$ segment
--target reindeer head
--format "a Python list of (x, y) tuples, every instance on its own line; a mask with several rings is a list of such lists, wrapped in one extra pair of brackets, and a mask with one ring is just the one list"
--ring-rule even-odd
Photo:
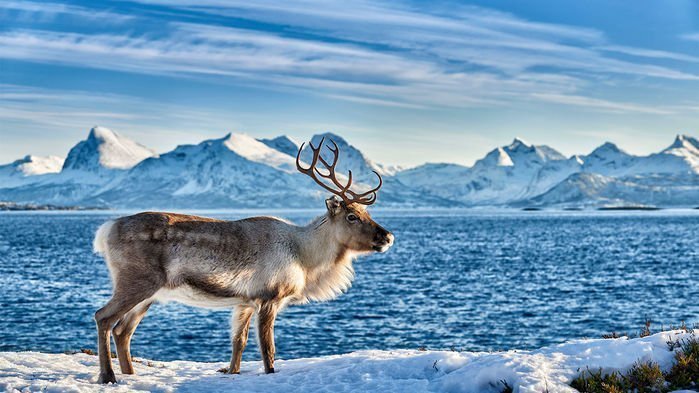
[[(313, 155), (311, 162), (308, 168), (301, 167), (300, 157), (304, 144), (300, 148), (297, 155), (296, 164), (298, 170), (312, 178), (319, 185), (334, 195), (326, 200), (327, 214), (327, 220), (332, 225), (338, 241), (354, 251), (363, 252), (374, 251), (385, 252), (393, 245), (394, 235), (382, 227), (373, 220), (365, 207), (371, 205), (377, 200), (377, 192), (382, 185), (381, 175), (374, 171), (380, 182), (377, 187), (362, 193), (351, 190), (352, 180), (352, 171), (348, 172), (346, 185), (338, 180), (335, 171), (339, 156), (339, 149), (335, 142), (331, 140), (332, 146), (326, 146), (334, 154), (331, 164), (320, 155), (324, 141), (324, 137), (320, 142), (318, 148), (309, 142)], [(319, 161), (324, 166), (327, 173), (323, 173), (317, 167)], [(323, 179), (330, 181), (331, 185), (327, 184)]]

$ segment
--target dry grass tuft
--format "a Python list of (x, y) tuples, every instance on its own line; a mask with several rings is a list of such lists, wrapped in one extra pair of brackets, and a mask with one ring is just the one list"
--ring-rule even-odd
[[(571, 382), (571, 386), (582, 393), (665, 393), (682, 389), (696, 390), (699, 386), (699, 340), (694, 336), (693, 331), (683, 324), (685, 332), (691, 333), (691, 337), (686, 339), (668, 342), (668, 349), (675, 352), (673, 365), (667, 372), (663, 372), (657, 363), (650, 361), (638, 361), (628, 370), (624, 373), (619, 372), (603, 373), (602, 369), (596, 370), (585, 369)], [(650, 324), (646, 323), (646, 330), (650, 332)]]

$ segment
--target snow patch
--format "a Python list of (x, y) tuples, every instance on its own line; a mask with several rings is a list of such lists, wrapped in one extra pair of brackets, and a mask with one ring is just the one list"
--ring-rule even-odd
[(262, 163), (278, 168), (284, 169), (290, 171), (295, 170), (295, 159), (288, 155), (270, 147), (254, 138), (248, 135), (242, 134), (230, 134), (224, 139), (223, 143), (227, 148), (239, 155), (251, 161)]
[(271, 139), (259, 139), (260, 142), (263, 143), (269, 147), (288, 155), (295, 157), (298, 151), (300, 144), (290, 137), (285, 135), (284, 135)]
[(83, 354), (70, 355), (29, 352), (16, 353), (8, 352), (0, 353), (0, 390), (11, 391), (96, 392), (101, 391), (126, 392), (171, 392), (176, 391), (199, 392), (232, 391), (259, 392), (318, 391), (409, 392), (501, 392), (502, 386), (499, 381), (504, 380), (518, 392), (576, 392), (569, 385), (570, 381), (586, 368), (595, 369), (601, 368), (607, 372), (628, 370), (637, 360), (654, 360), (665, 370), (672, 366), (673, 352), (668, 349), (667, 342), (689, 337), (682, 331), (669, 331), (642, 338), (598, 339), (578, 340), (530, 351), (485, 352), (424, 351), (408, 350), (386, 351), (371, 350), (318, 358), (287, 360), (278, 360), (275, 365), (276, 374), (265, 375), (261, 362), (243, 362), (241, 375), (224, 375), (216, 371), (228, 363), (201, 363), (184, 361), (162, 362), (135, 361), (136, 375), (122, 375), (117, 373), (118, 384), (105, 387), (95, 384), (98, 367), (97, 357)]
[(173, 195), (177, 196), (202, 194), (210, 191), (213, 187), (212, 181), (209, 179), (207, 183), (203, 186), (199, 183), (197, 179), (190, 179), (185, 185), (173, 192)]

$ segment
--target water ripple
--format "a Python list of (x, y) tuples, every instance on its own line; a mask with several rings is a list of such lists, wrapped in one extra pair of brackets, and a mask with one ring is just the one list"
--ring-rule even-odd
[[(532, 348), (581, 337), (597, 337), (609, 331), (628, 331), (641, 326), (645, 317), (661, 322), (699, 321), (698, 286), (695, 278), (699, 276), (699, 215), (695, 213), (611, 214), (567, 214), (407, 213), (385, 212), (376, 214), (377, 220), (396, 233), (396, 246), (389, 253), (360, 259), (356, 264), (357, 278), (349, 292), (335, 301), (288, 308), (279, 318), (276, 331), (279, 357), (286, 358), (316, 356), (372, 348), (453, 348), (473, 350)], [(110, 282), (102, 259), (91, 253), (91, 238), (97, 226), (111, 215), (97, 213), (67, 214), (1, 214), (0, 224), (0, 351), (36, 350), (51, 352), (95, 347), (93, 313), (110, 297)], [(166, 360), (182, 359), (223, 362), (229, 356), (228, 313), (170, 304), (154, 306), (135, 335), (134, 355)], [(284, 215), (300, 223), (310, 219), (308, 212), (294, 212)], [(244, 358), (257, 358), (252, 340)], [(228, 213), (217, 216), (236, 219), (241, 215)]]

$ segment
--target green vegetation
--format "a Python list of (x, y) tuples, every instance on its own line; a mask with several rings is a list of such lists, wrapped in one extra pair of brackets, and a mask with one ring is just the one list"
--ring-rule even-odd
[(590, 392), (619, 393), (623, 392), (623, 377), (617, 372), (603, 374), (601, 369), (596, 371), (588, 369), (583, 372), (571, 382), (571, 387), (581, 392)]
[[(638, 361), (628, 370), (624, 373), (619, 372), (603, 373), (602, 369), (594, 370), (587, 369), (583, 371), (571, 382), (571, 386), (582, 393), (626, 393), (630, 392), (647, 393), (665, 393), (681, 389), (699, 389), (699, 341), (690, 329), (683, 325), (684, 330), (693, 334), (689, 338), (668, 343), (668, 349), (675, 352), (673, 365), (667, 372), (663, 372), (657, 363), (650, 361)], [(648, 322), (641, 336), (650, 334), (650, 324)]]
[(690, 339), (668, 343), (671, 350), (676, 350), (674, 358), (675, 362), (673, 366), (665, 376), (671, 387), (682, 388), (695, 388), (699, 387), (699, 340), (694, 336)]

